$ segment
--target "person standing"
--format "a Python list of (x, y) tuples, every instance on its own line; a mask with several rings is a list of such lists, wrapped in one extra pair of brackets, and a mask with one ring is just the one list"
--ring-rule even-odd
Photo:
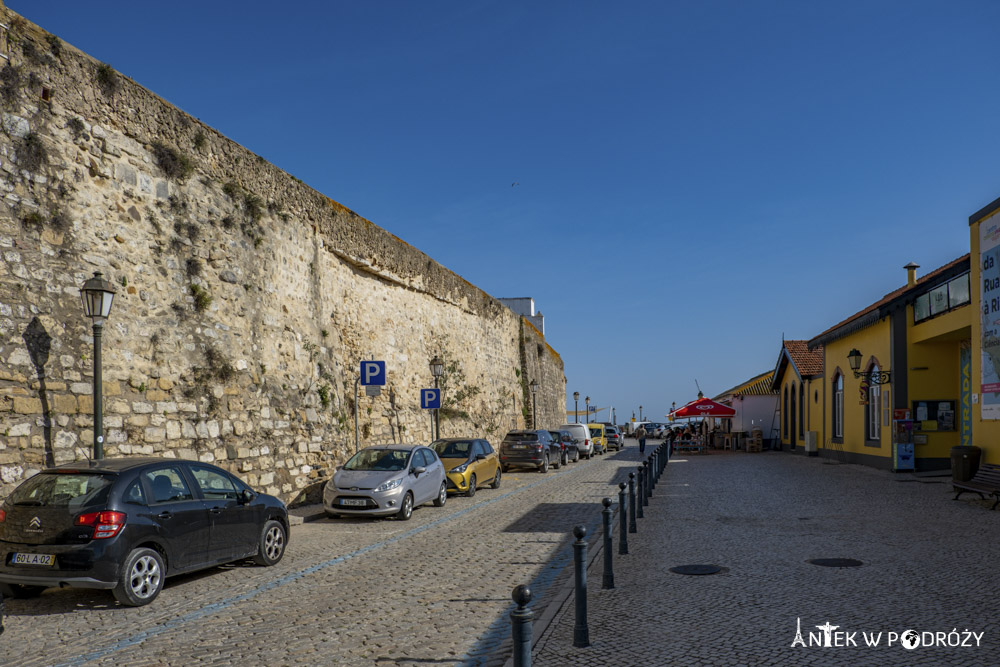
[(643, 425), (640, 425), (639, 429), (636, 432), (636, 436), (639, 440), (639, 444), (640, 454), (644, 454), (646, 442), (647, 432)]

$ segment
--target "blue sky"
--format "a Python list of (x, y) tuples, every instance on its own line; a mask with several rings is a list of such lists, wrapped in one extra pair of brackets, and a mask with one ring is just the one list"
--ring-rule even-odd
[(615, 405), (620, 422), (639, 409), (655, 417), (696, 397), (696, 382), (711, 396), (775, 366), (782, 338), (808, 339), (905, 283), (904, 264), (915, 260), (919, 276), (969, 251), (968, 216), (1000, 195), (1000, 51), (995, 46), (1000, 4), (991, 0), (840, 2), (775, 1), (605, 2), (386, 1), (261, 3), (6, 0), (8, 7), (104, 62), (325, 194), (407, 241), (494, 296), (531, 296), (545, 316), (547, 340), (564, 358), (570, 409), (574, 390), (601, 406)]

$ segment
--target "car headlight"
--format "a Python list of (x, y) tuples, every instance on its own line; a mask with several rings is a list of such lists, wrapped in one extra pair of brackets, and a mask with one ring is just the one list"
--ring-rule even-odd
[(402, 478), (398, 478), (383, 483), (376, 488), (374, 492), (383, 492), (391, 490), (401, 486), (403, 482)]
[(466, 463), (453, 468), (448, 472), (462, 474), (467, 470), (468, 464)]

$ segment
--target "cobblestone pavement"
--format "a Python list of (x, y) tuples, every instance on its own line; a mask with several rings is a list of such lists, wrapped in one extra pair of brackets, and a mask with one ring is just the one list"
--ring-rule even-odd
[(144, 608), (119, 607), (109, 592), (74, 589), (50, 589), (37, 599), (7, 601), (6, 631), (0, 638), (0, 665), (74, 665), (424, 665), (428, 664), (501, 665), (509, 654), (511, 591), (518, 584), (529, 583), (535, 591), (538, 609), (552, 601), (568, 579), (572, 525), (584, 523), (596, 528), (600, 518), (600, 501), (635, 464), (638, 450), (634, 447), (546, 473), (524, 472), (505, 474), (499, 490), (484, 488), (473, 498), (451, 497), (443, 509), (428, 505), (416, 510), (411, 521), (351, 519), (317, 521), (293, 526), (287, 555), (273, 568), (237, 565), (170, 579), (158, 599)]
[[(998, 616), (1000, 583), (1000, 513), (970, 494), (954, 502), (949, 478), (887, 472), (788, 453), (714, 453), (675, 458), (661, 478), (635, 534), (629, 534), (629, 555), (619, 556), (615, 535), (615, 589), (600, 590), (603, 558), (594, 559), (588, 571), (588, 623), (591, 647), (573, 648), (574, 598), (568, 597), (547, 627), (535, 626), (534, 666), (603, 665), (1000, 665)], [(673, 574), (669, 568), (687, 564), (715, 564), (725, 569), (711, 577)], [(794, 646), (798, 621), (806, 644), (822, 637), (819, 625), (834, 625), (831, 646)], [(910, 628), (933, 645), (905, 649), (898, 638), (889, 646), (890, 632), (900, 635)], [(848, 558), (863, 561), (861, 567), (825, 568), (806, 562), (819, 558)], [(867, 646), (862, 633), (883, 633), (876, 648)], [(941, 640), (973, 644), (954, 647), (934, 646)], [(970, 632), (982, 633), (978, 647)]]

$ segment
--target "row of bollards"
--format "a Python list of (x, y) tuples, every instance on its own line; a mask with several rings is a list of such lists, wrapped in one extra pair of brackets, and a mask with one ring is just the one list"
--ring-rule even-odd
[[(628, 474), (628, 483), (619, 483), (618, 503), (620, 516), (618, 554), (628, 555), (627, 533), (638, 533), (636, 518), (644, 518), (643, 507), (648, 505), (655, 485), (668, 464), (670, 456), (669, 444), (665, 442), (652, 450), (649, 457), (633, 472)], [(586, 526), (578, 525), (573, 528), (573, 535), (577, 538), (573, 544), (575, 581), (575, 614), (573, 646), (579, 648), (590, 647), (589, 628), (587, 618), (587, 584), (586, 577), (588, 544), (585, 538), (587, 531)], [(532, 628), (533, 612), (526, 608), (531, 599), (531, 591), (526, 585), (519, 585), (512, 591), (512, 598), (518, 607), (511, 612), (514, 667), (530, 667), (531, 660)], [(612, 545), (613, 515), (612, 498), (604, 498), (602, 514), (604, 561), (602, 589), (614, 589), (614, 581)]]

